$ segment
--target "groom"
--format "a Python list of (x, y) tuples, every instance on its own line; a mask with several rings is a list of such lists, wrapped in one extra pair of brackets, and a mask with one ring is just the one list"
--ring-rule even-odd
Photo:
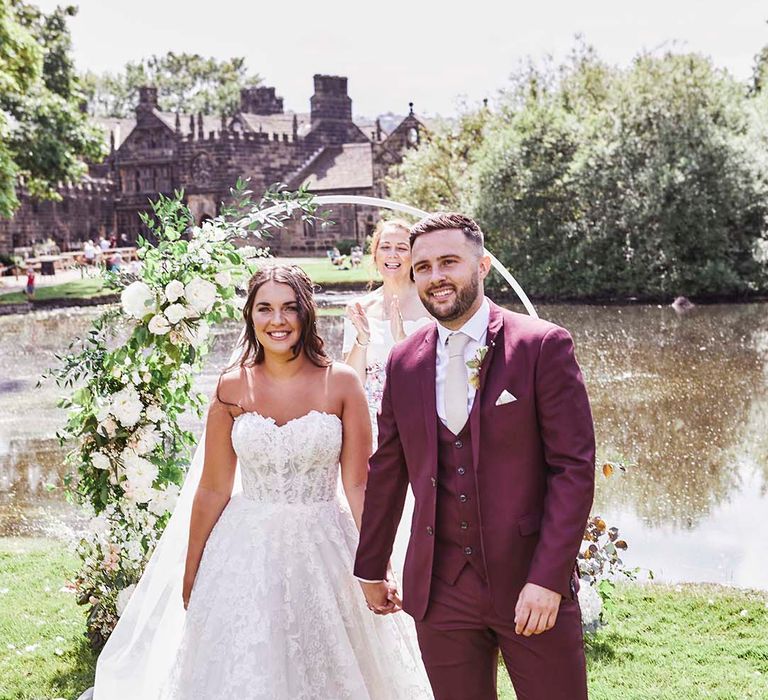
[(379, 420), (379, 445), (371, 460), (355, 569), (370, 608), (380, 614), (395, 611), (400, 600), (386, 572), (409, 481), (415, 495), (415, 506), (403, 577), (403, 609), (415, 618), (420, 648), (436, 700), (495, 700), (497, 660), (501, 651), (519, 700), (585, 700), (587, 689), (575, 562), (592, 502), (594, 483), (594, 432), (588, 399), (569, 333), (556, 325), (499, 308), (484, 296), (483, 282), (490, 269), (480, 228), (472, 219), (457, 213), (438, 213), (422, 219), (411, 230), (413, 272), (420, 298), (439, 324), (421, 329), (392, 349)]

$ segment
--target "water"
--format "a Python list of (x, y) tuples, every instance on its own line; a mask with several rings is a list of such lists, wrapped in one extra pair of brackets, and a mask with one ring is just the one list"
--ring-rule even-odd
[[(629, 565), (652, 569), (657, 578), (670, 581), (709, 581), (768, 589), (768, 382), (768, 305), (747, 304), (699, 307), (681, 318), (667, 307), (539, 306), (539, 314), (572, 330), (593, 405), (600, 461), (627, 465), (608, 480), (599, 474), (594, 513), (600, 513), (631, 545), (624, 559)], [(52, 354), (65, 351), (71, 339), (84, 333), (99, 309), (75, 309), (0, 318), (0, 533), (20, 535), (41, 534), (66, 537), (83, 525), (78, 508), (64, 499), (62, 457), (67, 449), (59, 445), (55, 432), (64, 425), (65, 412), (55, 406), (60, 390), (50, 381), (37, 390), (34, 385), (42, 371), (56, 361)], [(195, 388), (209, 394), (239, 330), (230, 324), (217, 329), (216, 344)], [(319, 327), (334, 355), (338, 355), (341, 343), (341, 317), (322, 317)], [(186, 415), (182, 423), (199, 435), (203, 424), (195, 415)]]

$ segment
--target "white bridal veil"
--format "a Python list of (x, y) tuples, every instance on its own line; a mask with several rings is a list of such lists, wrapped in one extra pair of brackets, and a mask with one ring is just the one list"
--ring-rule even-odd
[[(190, 519), (194, 497), (202, 473), (205, 450), (205, 430), (203, 430), (174, 512), (130, 600), (98, 659), (93, 700), (157, 700), (173, 665), (182, 635), (185, 613), (182, 602), (182, 587)], [(421, 217), (428, 213), (407, 205), (376, 198), (359, 196), (328, 195), (314, 198), (317, 204), (358, 204), (395, 210)], [(500, 262), (486, 250), (494, 266), (517, 294), (530, 315), (537, 316), (533, 306), (518, 283)], [(229, 359), (227, 367), (237, 362), (242, 351), (240, 344), (244, 335), (243, 331)], [(241, 491), (240, 466), (238, 461), (233, 493)], [(280, 208), (275, 207), (261, 213), (265, 216)]]

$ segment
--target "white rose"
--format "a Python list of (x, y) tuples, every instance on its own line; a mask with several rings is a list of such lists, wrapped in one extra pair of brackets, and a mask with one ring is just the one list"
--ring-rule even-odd
[(91, 459), (92, 463), (95, 468), (103, 470), (107, 470), (110, 468), (111, 464), (108, 456), (101, 452), (97, 451), (91, 454)]
[(119, 592), (116, 601), (116, 609), (118, 617), (122, 616), (136, 588), (136, 584), (131, 584)]
[(162, 439), (158, 431), (152, 426), (144, 426), (134, 435), (135, 441), (135, 450), (138, 455), (143, 455), (151, 452), (161, 443)]
[(182, 282), (178, 280), (173, 280), (167, 284), (164, 290), (167, 300), (171, 303), (175, 302), (184, 295), (184, 286)]
[(220, 286), (225, 287), (229, 287), (231, 280), (231, 274), (227, 271), (221, 271), (215, 275), (215, 282)]
[(164, 313), (169, 322), (174, 325), (187, 316), (187, 310), (183, 304), (172, 304), (165, 309)]
[(152, 404), (147, 407), (146, 411), (146, 415), (148, 420), (154, 423), (161, 421), (166, 416), (160, 407), (154, 404)]
[(111, 412), (120, 423), (126, 427), (132, 427), (137, 423), (140, 417), (143, 406), (138, 393), (133, 386), (128, 386), (113, 396), (111, 408)]
[(128, 500), (138, 504), (143, 503), (149, 503), (152, 499), (155, 492), (152, 487), (142, 483), (135, 484), (132, 482), (128, 482), (124, 484), (125, 496)]
[(190, 308), (199, 314), (207, 313), (212, 307), (216, 299), (216, 287), (210, 282), (199, 277), (196, 277), (185, 286), (185, 294)]
[(148, 328), (150, 332), (156, 335), (163, 335), (169, 332), (171, 329), (170, 325), (164, 315), (157, 315), (153, 316), (148, 325)]
[(147, 371), (143, 375), (143, 380), (145, 384), (149, 384), (151, 382), (152, 378), (152, 377), (151, 373)]
[(111, 373), (114, 378), (119, 380), (122, 376), (122, 372), (120, 367), (117, 366), (113, 367), (113, 368)]
[(152, 291), (144, 282), (136, 281), (125, 288), (121, 294), (121, 302), (124, 312), (129, 316), (138, 319), (142, 319), (156, 310), (156, 304), (154, 295)]
[(172, 483), (165, 486), (164, 489), (157, 491), (149, 506), (149, 510), (158, 517), (162, 517), (167, 512), (173, 512), (179, 497), (180, 487)]
[(578, 594), (579, 605), (581, 609), (582, 619), (582, 626), (589, 631), (596, 631), (600, 624), (600, 617), (602, 610), (602, 599), (595, 587), (582, 580)]

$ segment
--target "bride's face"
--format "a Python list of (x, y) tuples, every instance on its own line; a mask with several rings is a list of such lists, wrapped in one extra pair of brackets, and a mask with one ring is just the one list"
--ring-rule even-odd
[(399, 227), (393, 226), (387, 226), (381, 233), (375, 257), (376, 267), (383, 280), (396, 280), (409, 279), (411, 263), (411, 254), (409, 240), (409, 232)]
[(252, 323), (257, 340), (263, 347), (265, 351), (280, 354), (292, 354), (292, 348), (300, 341), (302, 327), (299, 312), (299, 305), (294, 291), (289, 285), (273, 281), (268, 281), (261, 286), (256, 293), (252, 313)]

